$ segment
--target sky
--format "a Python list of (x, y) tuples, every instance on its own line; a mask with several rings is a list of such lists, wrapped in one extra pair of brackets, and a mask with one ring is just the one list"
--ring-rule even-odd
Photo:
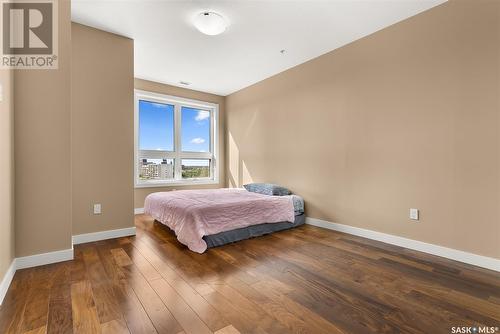
[[(142, 150), (160, 150), (173, 151), (174, 147), (174, 138), (173, 134), (174, 126), (174, 106), (171, 105), (139, 100), (139, 148)], [(181, 107), (181, 146), (183, 151), (196, 152), (208, 152), (210, 145), (210, 111), (186, 107)], [(188, 165), (192, 165), (192, 161)], [(186, 161), (187, 166), (189, 161)]]
[(183, 151), (202, 152), (208, 152), (210, 149), (210, 112), (205, 110), (201, 110), (185, 107), (181, 107), (181, 137), (182, 149)]

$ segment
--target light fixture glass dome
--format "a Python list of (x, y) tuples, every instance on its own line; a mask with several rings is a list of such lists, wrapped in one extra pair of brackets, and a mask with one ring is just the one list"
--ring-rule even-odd
[(226, 30), (227, 24), (226, 20), (219, 14), (214, 12), (210, 12), (206, 11), (199, 14), (195, 17), (194, 22), (194, 26), (201, 32), (207, 35), (216, 35), (220, 34)]

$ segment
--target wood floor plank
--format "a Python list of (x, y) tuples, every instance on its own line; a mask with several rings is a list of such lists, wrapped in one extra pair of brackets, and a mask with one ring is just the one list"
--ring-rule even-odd
[(263, 334), (268, 333), (258, 324), (260, 323), (255, 323), (255, 319), (250, 318), (246, 313), (240, 311), (237, 305), (235, 305), (230, 301), (228, 300), (222, 295), (216, 291), (210, 293), (203, 296), (207, 301), (230, 321), (233, 326), (243, 333), (258, 334)]
[(151, 282), (150, 283), (153, 288), (181, 325), (185, 332), (191, 334), (211, 334), (212, 332), (207, 326), (174, 289), (163, 279), (159, 279)]
[(289, 262), (294, 264), (307, 270), (313, 271), (320, 271), (326, 269), (325, 264), (320, 261), (306, 255), (291, 248), (284, 249), (281, 245), (277, 245), (274, 241), (274, 236), (270, 235), (255, 241), (259, 243), (259, 248), (281, 259)]
[(125, 322), (124, 321), (112, 320), (112, 321), (102, 324), (102, 334), (130, 334), (130, 332)]
[(286, 309), (285, 306), (274, 301), (264, 294), (244, 282), (235, 279), (229, 281), (227, 284), (232, 288), (249, 300), (253, 302), (271, 317), (286, 327), (290, 333), (313, 334), (329, 334), (333, 332), (327, 330), (323, 330), (316, 328), (312, 328), (305, 322)]
[[(146, 308), (151, 307), (151, 304), (156, 302), (158, 298), (148, 301), (143, 305), (139, 297), (144, 297), (144, 294), (138, 295), (141, 291), (136, 285), (136, 291), (132, 286), (126, 270), (133, 266), (133, 264), (120, 267), (115, 260), (112, 251), (119, 245), (128, 243), (120, 243), (119, 240), (111, 240), (107, 242), (97, 244), (97, 250), (100, 260), (109, 276), (112, 280), (113, 291), (119, 306), (120, 311), (127, 325), (128, 329), (131, 333), (155, 333), (159, 332), (164, 333), (170, 328), (168, 324), (169, 314), (167, 310), (164, 319), (157, 322), (158, 331), (147, 312)], [(123, 262), (117, 261), (123, 264), (128, 264), (130, 261)], [(129, 256), (122, 252), (121, 256)], [(160, 307), (164, 306), (160, 303)]]
[(270, 281), (260, 281), (252, 286), (269, 298), (283, 306), (289, 312), (294, 314), (297, 318), (302, 320), (314, 331), (318, 333), (326, 331), (329, 333), (343, 333), (343, 331), (335, 325), (305, 306), (289, 298), (287, 294), (280, 293), (276, 286)]
[[(216, 331), (228, 325), (227, 320), (216, 310), (193, 288), (181, 277), (174, 272), (164, 261), (146, 246), (134, 242), (134, 245), (139, 252), (141, 252), (151, 264), (160, 274), (174, 289), (198, 315), (212, 331)], [(141, 271), (145, 277), (147, 273)]]
[(127, 244), (129, 245), (124, 245), (122, 250), (128, 255), (131, 260), (131, 263), (135, 264), (135, 265), (147, 280), (149, 281), (161, 278), (162, 276), (154, 266), (131, 244)]
[(141, 303), (156, 329), (157, 333), (175, 333), (181, 331), (182, 329), (178, 322), (147, 281), (140, 273), (138, 269), (134, 266), (128, 266), (121, 269), (125, 272), (129, 286), (134, 290), (134, 291)]
[(289, 282), (295, 281), (298, 289), (287, 295), (294, 300), (306, 306), (326, 319), (333, 323), (337, 323), (343, 328), (347, 329), (352, 333), (398, 333), (397, 328), (389, 322), (384, 320), (380, 315), (389, 313), (395, 310), (394, 306), (385, 304), (377, 300), (372, 296), (365, 298), (356, 291), (351, 289), (344, 290), (332, 280), (328, 281), (324, 281), (312, 275), (302, 276), (300, 272), (294, 271), (283, 276)]
[[(213, 292), (213, 290), (202, 276), (207, 274), (206, 270), (197, 264), (190, 261), (188, 256), (182, 251), (164, 241), (163, 239), (156, 235), (150, 232), (148, 233), (140, 234), (143, 241), (171, 267), (175, 270), (175, 272), (179, 275), (195, 289), (198, 293), (203, 294)], [(158, 243), (153, 240), (159, 240)]]
[(238, 330), (231, 325), (228, 326), (223, 328), (215, 332), (214, 334), (241, 334)]
[(230, 263), (225, 261), (222, 257), (218, 256), (216, 252), (207, 252), (203, 254), (199, 254), (191, 252), (189, 252), (188, 255), (192, 260), (197, 263), (208, 271), (210, 268), (210, 279), (207, 280), (210, 282), (222, 282), (233, 277), (235, 277), (247, 283), (251, 284), (257, 282), (258, 278)]
[(73, 333), (72, 305), (71, 298), (71, 270), (72, 262), (66, 262), (58, 266), (50, 294), (47, 324), (47, 333), (68, 334)]
[(240, 312), (243, 313), (255, 323), (259, 324), (258, 326), (268, 333), (285, 333), (289, 331), (285, 326), (274, 318), (270, 316), (257, 304), (253, 302), (227, 284), (213, 284), (214, 289), (228, 300), (237, 305)]
[(70, 284), (82, 281), (88, 280), (88, 276), (83, 257), (83, 247), (79, 246), (75, 246), (77, 247), (74, 247), (74, 259), (71, 263), (70, 278)]
[(71, 285), (72, 316), (73, 322), (73, 332), (76, 334), (88, 334), (101, 333), (101, 328), (92, 294), (92, 289), (89, 281), (80, 281), (82, 282), (75, 283)]
[(182, 279), (172, 281), (168, 283), (186, 302), (197, 314), (200, 318), (212, 331), (216, 331), (226, 326), (230, 323), (199, 294), (186, 282)]
[(165, 260), (152, 250), (148, 245), (143, 242), (139, 240), (134, 240), (132, 243), (135, 248), (142, 254), (155, 269), (164, 278), (168, 281), (179, 279), (180, 275), (167, 263), (169, 262)]
[(101, 323), (109, 322), (109, 321), (122, 319), (122, 314), (113, 290), (113, 284), (106, 272), (96, 250), (95, 245), (89, 244), (83, 251), (83, 257), (91, 286), (96, 308), (98, 313), (98, 317)]
[(31, 283), (34, 279), (34, 268), (24, 269), (16, 272), (12, 283), (2, 305), (0, 315), (0, 333), (21, 333), (23, 318), (25, 309), (32, 286)]
[(114, 258), (114, 259), (118, 265), (123, 267), (124, 266), (132, 265), (132, 261), (129, 257), (127, 253), (121, 248), (114, 248), (116, 249), (111, 249), (111, 252)]
[(76, 245), (74, 249), (74, 260), (45, 266), (17, 271), (0, 309), (0, 333), (32, 334), (39, 333), (128, 333), (217, 334), (254, 333), (282, 334), (289, 333), (313, 334), (346, 333), (450, 333), (451, 326), (477, 326), (500, 327), (500, 273), (400, 247), (312, 226), (304, 226), (207, 250), (204, 254), (193, 253), (177, 241), (174, 232), (146, 215), (136, 215), (137, 235)]
[(209, 266), (205, 266), (201, 265), (197, 262), (191, 260), (191, 254), (187, 253), (185, 248), (181, 246), (177, 243), (174, 244), (168, 241), (161, 245), (163, 252), (171, 256), (171, 263), (175, 263), (176, 267), (180, 269), (186, 276), (192, 280), (197, 280), (201, 282), (209, 282), (213, 278), (217, 278), (218, 276)]
[(56, 270), (56, 266), (43, 266), (35, 268), (34, 275), (38, 278), (32, 284), (31, 291), (28, 298), (23, 317), (22, 331), (26, 332), (43, 327), (47, 324), (47, 318), (48, 314), (50, 293), (53, 282), (53, 277)]
[(47, 327), (45, 326), (43, 326), (41, 327), (27, 331), (26, 331), (22, 334), (46, 334), (47, 332)]
[(120, 281), (120, 287), (123, 292), (124, 298), (121, 305), (124, 313), (124, 317), (126, 321), (129, 330), (131, 334), (150, 334), (157, 333), (156, 329), (150, 319), (148, 315), (132, 288), (127, 285), (126, 282)]
[(105, 242), (99, 242), (94, 244), (96, 248), (99, 258), (110, 280), (112, 289), (122, 315), (130, 332), (134, 334), (137, 333), (158, 333), (134, 291), (128, 284), (125, 275), (114, 260), (111, 253), (111, 249), (116, 247), (115, 240), (108, 240)]
[(371, 297), (384, 304), (394, 306), (393, 310), (382, 315), (385, 320), (392, 325), (409, 333), (427, 333), (432, 332), (444, 322), (453, 320), (457, 323), (462, 323), (466, 324), (467, 322), (456, 315), (450, 313), (446, 314), (439, 312), (435, 315), (436, 309), (431, 305), (427, 305), (423, 303), (414, 303), (407, 294), (400, 291), (393, 291), (375, 283), (368, 277), (358, 278), (354, 273), (354, 277), (350, 271), (340, 270), (329, 270), (323, 273), (317, 273), (320, 275), (324, 275), (330, 278), (334, 278), (338, 285), (347, 287), (346, 290), (354, 290), (362, 292), (369, 291)]

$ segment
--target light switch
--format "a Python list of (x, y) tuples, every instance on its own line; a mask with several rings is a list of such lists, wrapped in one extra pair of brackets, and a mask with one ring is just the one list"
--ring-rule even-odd
[(101, 204), (99, 203), (95, 204), (93, 206), (93, 213), (96, 215), (101, 214)]
[(419, 210), (415, 208), (410, 208), (409, 217), (412, 220), (419, 220)]

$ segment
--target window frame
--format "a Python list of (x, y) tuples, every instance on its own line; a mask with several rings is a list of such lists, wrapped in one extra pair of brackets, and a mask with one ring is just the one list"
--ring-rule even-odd
[[(192, 185), (219, 184), (219, 170), (217, 162), (218, 153), (219, 113), (219, 106), (218, 104), (157, 93), (135, 89), (134, 92), (134, 182), (135, 188), (141, 188)], [(174, 105), (174, 125), (173, 129), (174, 133), (173, 151), (145, 150), (140, 150), (139, 141), (139, 100), (157, 103)], [(181, 145), (182, 132), (181, 117), (181, 110), (182, 106), (206, 110), (210, 112), (210, 137), (209, 152), (183, 152)], [(170, 180), (139, 180), (139, 158), (146, 157), (152, 159), (174, 159), (174, 179)], [(182, 179), (182, 159), (210, 159), (210, 177), (204, 178)]]

